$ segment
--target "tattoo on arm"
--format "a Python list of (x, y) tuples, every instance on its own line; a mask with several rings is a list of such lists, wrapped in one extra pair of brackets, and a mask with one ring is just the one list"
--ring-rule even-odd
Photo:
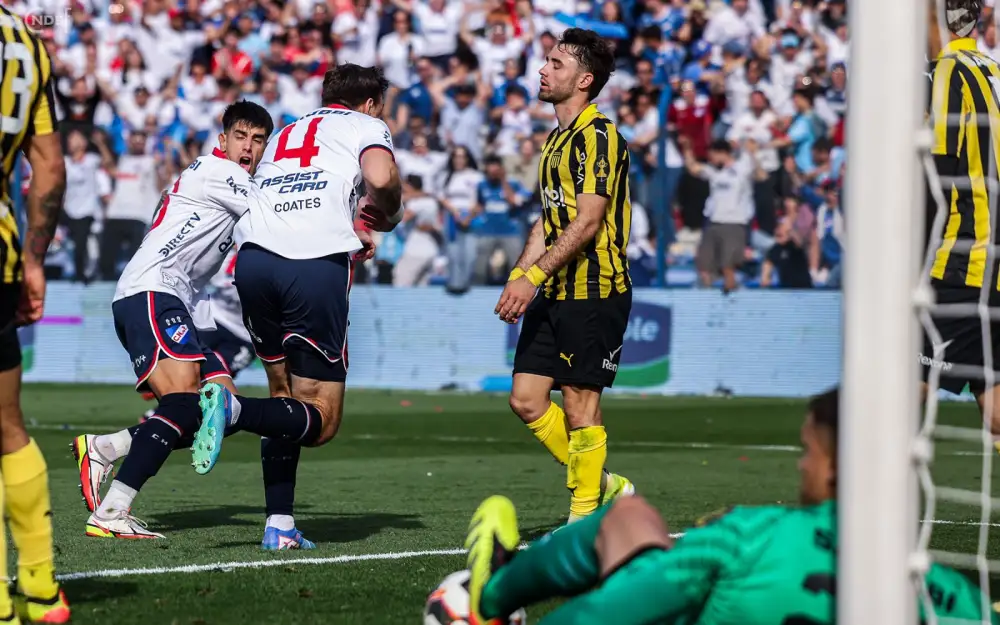
[(49, 246), (53, 238), (63, 205), (65, 189), (65, 181), (57, 183), (49, 190), (40, 196), (33, 194), (29, 195), (27, 222), (27, 231), (25, 235), (24, 252), (25, 260), (39, 264), (43, 264)]
[(535, 263), (546, 275), (551, 276), (568, 263), (570, 259), (576, 256), (596, 234), (587, 223), (580, 219), (576, 219), (570, 223), (545, 254)]
[(515, 266), (526, 272), (545, 252), (543, 217), (540, 217), (535, 223), (531, 230), (523, 251)]

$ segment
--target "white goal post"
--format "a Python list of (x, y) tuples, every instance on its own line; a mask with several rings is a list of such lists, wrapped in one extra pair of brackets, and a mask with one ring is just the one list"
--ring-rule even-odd
[(924, 191), (919, 148), (927, 133), (922, 131), (928, 82), (925, 73), (927, 14), (925, 0), (862, 0), (849, 3), (851, 44), (847, 138), (848, 153), (845, 206), (844, 343), (839, 470), (839, 545), (837, 603), (839, 625), (914, 625), (917, 621), (917, 587), (914, 583), (912, 561), (917, 542), (918, 510), (917, 474), (912, 460), (920, 414), (918, 380), (919, 324), (914, 305), (922, 257)]

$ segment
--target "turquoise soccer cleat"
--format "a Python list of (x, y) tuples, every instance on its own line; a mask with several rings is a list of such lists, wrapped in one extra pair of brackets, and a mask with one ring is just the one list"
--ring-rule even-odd
[(301, 532), (297, 529), (287, 530), (280, 530), (274, 527), (269, 526), (265, 528), (265, 532), (261, 547), (265, 550), (279, 550), (302, 549), (307, 550), (316, 548), (315, 543), (304, 538)]
[(199, 403), (202, 413), (202, 423), (195, 435), (192, 450), (193, 465), (197, 473), (203, 475), (209, 473), (218, 461), (226, 428), (230, 421), (232, 416), (233, 397), (231, 392), (220, 384), (209, 383), (200, 390), (200, 398)]

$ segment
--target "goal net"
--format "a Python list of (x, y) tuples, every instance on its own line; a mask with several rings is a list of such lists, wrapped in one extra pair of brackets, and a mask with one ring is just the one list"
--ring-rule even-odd
[[(988, 390), (998, 381), (993, 355), (992, 319), (1000, 319), (1000, 309), (991, 308), (991, 288), (997, 284), (996, 246), (985, 245), (986, 268), (978, 303), (938, 303), (930, 285), (930, 271), (949, 216), (951, 200), (945, 189), (985, 185), (990, 192), (990, 224), (997, 225), (997, 155), (991, 155), (985, 181), (941, 179), (930, 152), (933, 136), (924, 115), (931, 85), (926, 58), (937, 42), (948, 44), (945, 0), (864, 0), (851, 3), (852, 57), (848, 137), (847, 218), (844, 307), (844, 425), (841, 437), (840, 516), (841, 537), (838, 578), (838, 623), (854, 625), (912, 625), (918, 622), (916, 609), (922, 603), (927, 624), (937, 623), (933, 607), (936, 589), (927, 587), (924, 576), (932, 561), (967, 570), (977, 577), (984, 594), (982, 613), (989, 623), (991, 572), (1000, 571), (989, 542), (993, 511), (1000, 506), (992, 491), (994, 447), (988, 423), (971, 406), (942, 403), (942, 374), (982, 380)], [(980, 367), (945, 362), (946, 342), (937, 326), (959, 317), (980, 325), (984, 362)], [(921, 406), (918, 355), (930, 364), (926, 400)], [(993, 413), (992, 393), (985, 393), (984, 415)], [(920, 349), (925, 331), (934, 353)], [(969, 254), (971, 246), (958, 242), (953, 250)], [(994, 82), (991, 95), (1000, 100), (1000, 84)], [(933, 215), (933, 223), (925, 228), (925, 214)], [(962, 119), (948, 119), (949, 125), (959, 125)]]

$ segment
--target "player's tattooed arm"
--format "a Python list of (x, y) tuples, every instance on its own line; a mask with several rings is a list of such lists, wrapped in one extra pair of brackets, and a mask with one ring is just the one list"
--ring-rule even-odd
[(577, 194), (577, 217), (567, 226), (549, 249), (535, 264), (547, 276), (551, 276), (564, 266), (582, 250), (596, 235), (603, 220), (609, 198), (594, 194)]
[(515, 266), (525, 272), (541, 258), (545, 252), (543, 216), (538, 219), (533, 226), (530, 232), (524, 248)]
[(33, 175), (27, 201), (27, 228), (24, 239), (24, 262), (42, 265), (49, 246), (53, 238), (63, 207), (66, 184), (65, 166), (58, 134), (53, 133), (48, 135), (31, 137), (25, 151), (32, 168)]

